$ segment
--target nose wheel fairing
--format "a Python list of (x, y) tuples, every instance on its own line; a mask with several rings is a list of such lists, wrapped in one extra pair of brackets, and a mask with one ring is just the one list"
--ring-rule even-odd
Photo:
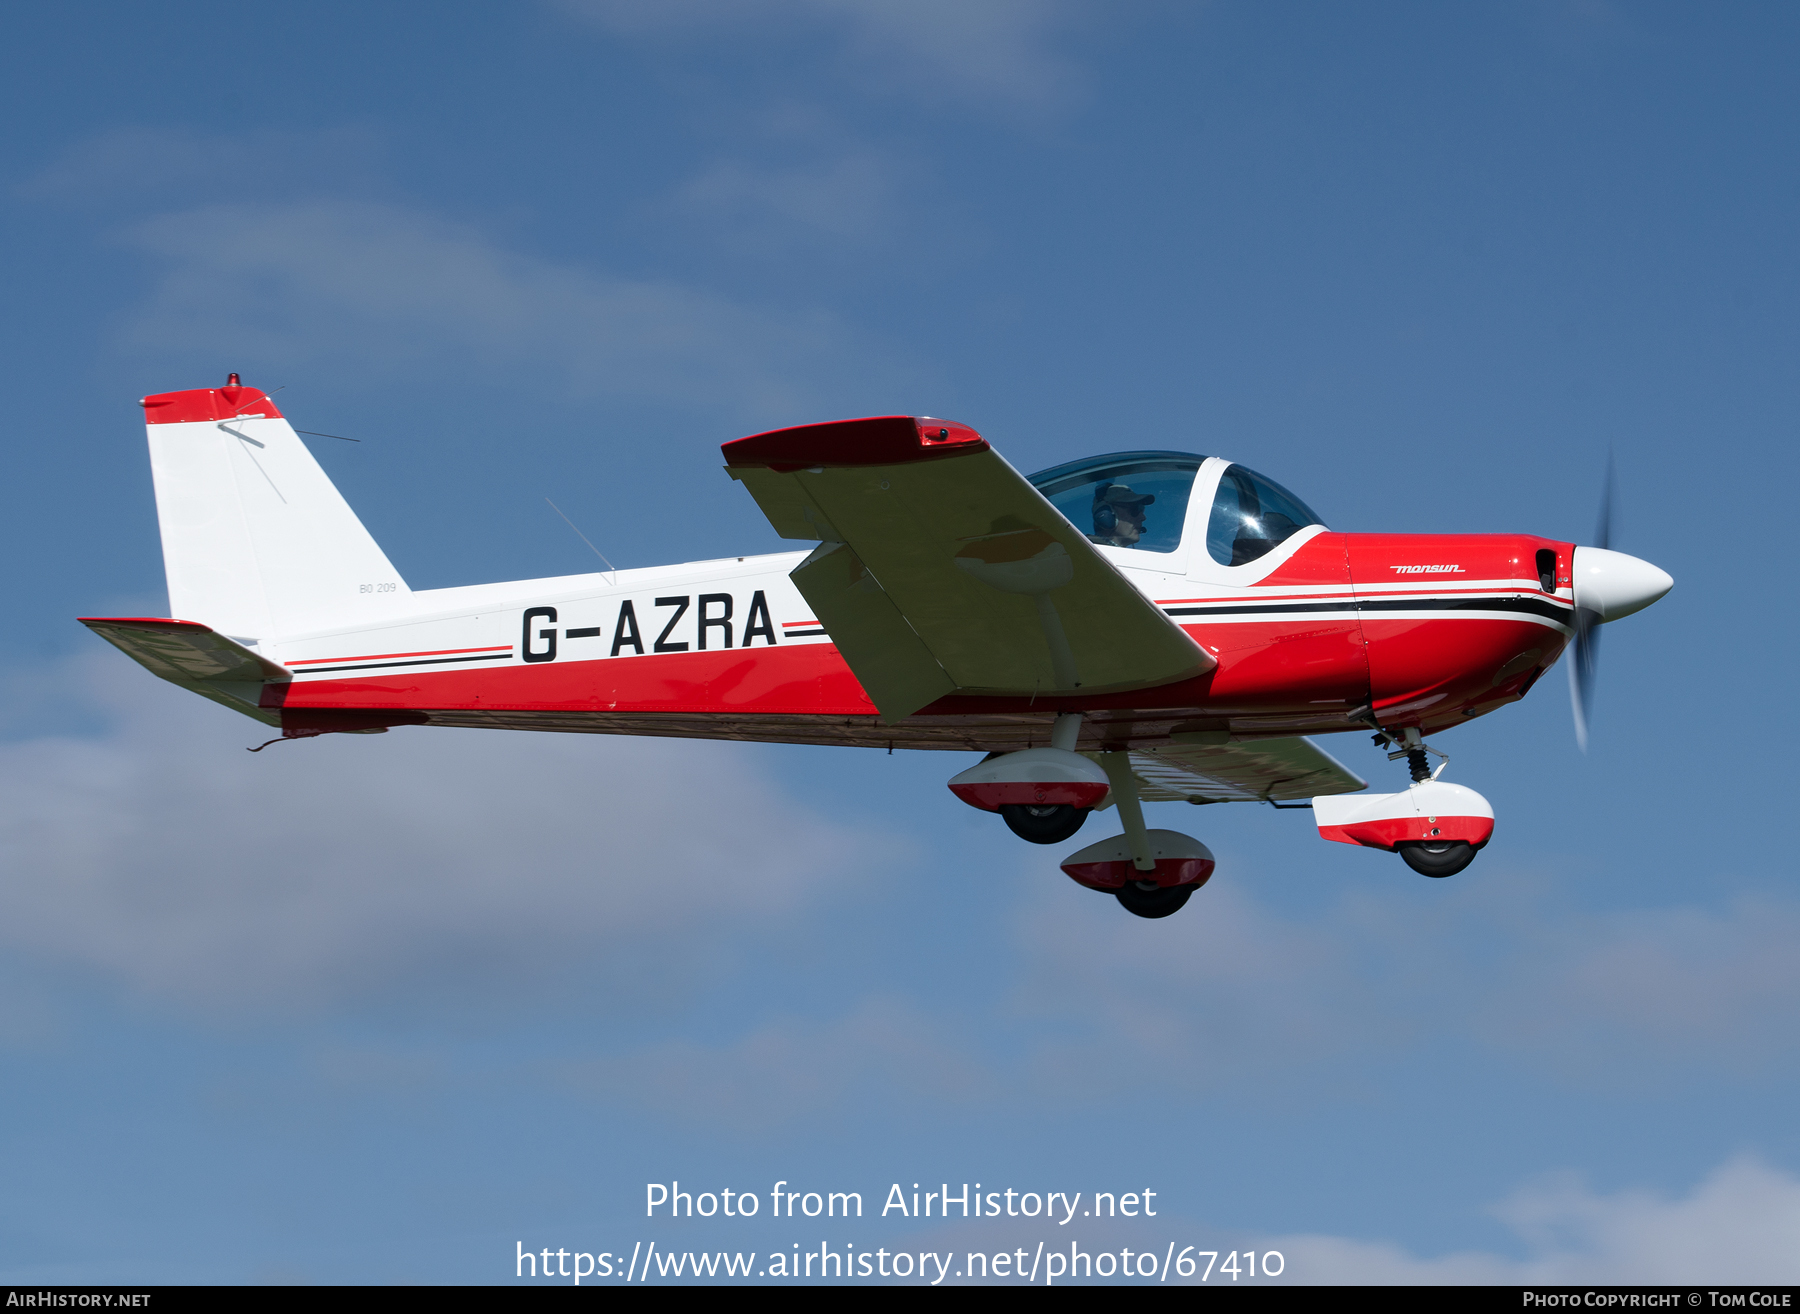
[(1393, 852), (1404, 844), (1467, 843), (1477, 850), (1487, 844), (1494, 830), (1494, 811), (1486, 799), (1469, 788), (1447, 782), (1427, 779), (1394, 794), (1321, 796), (1313, 799), (1314, 818), (1323, 839)]

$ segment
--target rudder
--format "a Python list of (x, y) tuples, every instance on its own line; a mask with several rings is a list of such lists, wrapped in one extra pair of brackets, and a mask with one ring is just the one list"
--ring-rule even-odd
[(172, 617), (199, 622), (236, 639), (260, 642), (377, 619), (401, 608), (411, 591), (278, 409), (262, 390), (241, 386), (235, 373), (226, 387), (157, 394), (143, 399)]

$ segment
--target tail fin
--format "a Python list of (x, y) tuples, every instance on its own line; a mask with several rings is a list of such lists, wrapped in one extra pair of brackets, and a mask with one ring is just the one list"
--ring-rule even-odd
[(277, 408), (260, 389), (239, 386), (235, 373), (226, 387), (159, 394), (143, 398), (172, 616), (255, 642), (346, 625), (390, 614), (409, 596), (409, 589)]

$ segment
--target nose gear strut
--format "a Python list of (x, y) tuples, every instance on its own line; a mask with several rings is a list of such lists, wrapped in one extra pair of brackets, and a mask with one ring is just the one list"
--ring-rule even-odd
[[(1412, 782), (1417, 783), (1435, 779), (1448, 763), (1448, 756), (1435, 748), (1424, 743), (1417, 728), (1408, 726), (1397, 734), (1384, 730), (1372, 737), (1377, 747), (1386, 747), (1391, 744), (1398, 744), (1399, 748), (1387, 754), (1389, 761), (1406, 758)], [(1427, 754), (1437, 756), (1441, 762), (1435, 770), (1430, 769)]]

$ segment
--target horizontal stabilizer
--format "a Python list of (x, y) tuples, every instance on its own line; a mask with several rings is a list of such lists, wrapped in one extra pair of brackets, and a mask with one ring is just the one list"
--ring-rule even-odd
[(886, 721), (901, 718), (950, 693), (1061, 695), (1150, 688), (1202, 675), (1217, 663), (1134, 586), (1020, 474), (965, 425), (907, 417), (879, 417), (777, 431), (724, 445), (730, 474), (744, 484), (783, 537), (819, 540), (821, 546), (791, 576)]
[(279, 711), (260, 707), (265, 682), (288, 682), (291, 674), (283, 667), (260, 656), (231, 639), (195, 622), (158, 618), (80, 618), (82, 623), (159, 677), (275, 727), (281, 724)]

